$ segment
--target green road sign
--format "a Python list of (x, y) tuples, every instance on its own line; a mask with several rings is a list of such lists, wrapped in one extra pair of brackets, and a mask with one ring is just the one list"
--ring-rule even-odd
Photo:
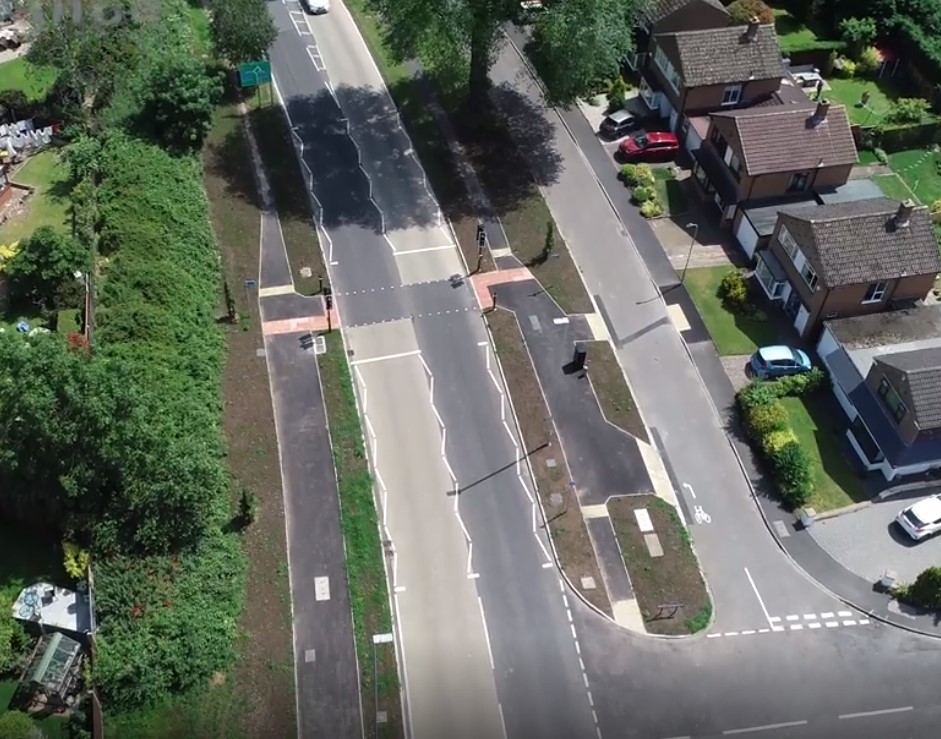
[(270, 83), (272, 79), (270, 60), (262, 60), (260, 61), (253, 61), (240, 64), (238, 69), (239, 73), (240, 85), (243, 87), (253, 87), (265, 83)]

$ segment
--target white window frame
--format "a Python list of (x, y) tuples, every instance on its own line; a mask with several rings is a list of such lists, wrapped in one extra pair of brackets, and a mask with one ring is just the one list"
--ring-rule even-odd
[(676, 71), (672, 63), (666, 55), (661, 46), (657, 45), (654, 56), (655, 63), (672, 89), (678, 94), (682, 85), (682, 81), (679, 75)]
[(785, 252), (790, 257), (792, 261), (796, 262), (796, 256), (800, 251), (798, 245), (791, 234), (789, 232), (785, 225), (781, 224), (778, 234), (778, 240)]
[(801, 268), (800, 273), (806, 284), (812, 291), (816, 291), (819, 280), (816, 272), (810, 264), (811, 263), (805, 261), (805, 265)]
[(740, 101), (743, 87), (740, 83), (733, 85), (729, 85), (724, 88), (723, 94), (722, 105), (727, 106), (738, 104)]
[[(868, 304), (881, 303), (883, 300), (888, 289), (888, 282), (881, 282), (872, 283), (868, 285), (862, 304)], [(866, 297), (870, 295), (870, 290), (872, 293), (871, 297)]]
[[(809, 174), (806, 172), (794, 172), (789, 179), (788, 188), (788, 192), (802, 192), (808, 189), (810, 178)], [(803, 177), (803, 185), (799, 188), (794, 186), (795, 180), (799, 177)]]

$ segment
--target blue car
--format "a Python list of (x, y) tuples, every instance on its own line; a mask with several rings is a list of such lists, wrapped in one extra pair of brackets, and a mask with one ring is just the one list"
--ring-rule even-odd
[(801, 350), (782, 345), (761, 347), (750, 359), (750, 368), (755, 376), (761, 378), (771, 378), (804, 373), (812, 369), (811, 361), (807, 354)]

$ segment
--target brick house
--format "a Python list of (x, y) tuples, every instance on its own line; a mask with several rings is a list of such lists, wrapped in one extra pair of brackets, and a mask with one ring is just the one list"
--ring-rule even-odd
[(774, 27), (756, 22), (748, 25), (654, 34), (649, 46), (650, 59), (642, 73), (639, 92), (647, 107), (669, 122), (669, 129), (681, 136), (689, 150), (697, 148), (704, 133), (693, 125), (693, 120), (713, 111), (750, 106), (773, 97), (786, 73)]
[(818, 189), (835, 187), (846, 183), (858, 156), (846, 109), (823, 100), (818, 103), (772, 105), (725, 111), (711, 114), (706, 137), (701, 146), (693, 152), (695, 161), (693, 173), (701, 194), (716, 205), (720, 213), (720, 224), (737, 231), (742, 219), (742, 208), (751, 202), (777, 197), (792, 197)]
[(650, 61), (651, 40), (655, 34), (716, 28), (723, 28), (729, 25), (729, 14), (720, 0), (654, 0), (645, 4), (641, 10), (634, 36), (635, 52), (626, 59), (627, 67), (640, 73)]
[(755, 276), (767, 296), (782, 308), (802, 337), (815, 339), (823, 320), (875, 313), (912, 304), (927, 297), (941, 268), (941, 262), (928, 208), (881, 197), (860, 201), (782, 209), (767, 249), (757, 252)]

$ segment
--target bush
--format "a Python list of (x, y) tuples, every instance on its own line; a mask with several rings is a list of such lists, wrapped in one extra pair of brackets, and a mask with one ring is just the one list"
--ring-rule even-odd
[(76, 580), (86, 580), (90, 556), (88, 552), (72, 542), (67, 541), (63, 541), (62, 545), (63, 551), (63, 565), (66, 572), (70, 577)]
[(648, 186), (652, 186), (655, 180), (653, 171), (649, 165), (643, 164), (626, 164), (621, 167), (620, 172), (622, 178), (626, 184), (632, 187), (643, 185)]
[(813, 491), (813, 483), (810, 459), (807, 453), (796, 440), (785, 444), (770, 455), (769, 460), (772, 466), (774, 477), (783, 498), (793, 506), (797, 507), (805, 504)]
[(873, 75), (879, 70), (882, 64), (882, 58), (877, 48), (869, 46), (863, 49), (858, 58), (856, 72), (860, 75), (868, 76)]
[(747, 306), (749, 301), (748, 288), (747, 282), (743, 274), (737, 270), (730, 270), (721, 280), (718, 290), (718, 296), (729, 309), (735, 312), (743, 312)]
[(788, 416), (786, 410), (782, 404), (778, 402), (758, 405), (744, 411), (745, 430), (749, 438), (759, 440), (764, 438), (773, 432), (780, 431), (786, 429), (788, 424)]
[(6, 673), (14, 669), (30, 643), (30, 639), (22, 624), (13, 617), (13, 610), (14, 598), (3, 593), (0, 597), (0, 674)]
[(0, 738), (5, 739), (37, 739), (37, 737), (45, 737), (41, 730), (37, 735), (37, 727), (30, 716), (23, 712), (16, 710), (7, 710), (0, 714)]
[(754, 380), (738, 392), (737, 397), (739, 404), (745, 412), (758, 407), (772, 405), (778, 403), (779, 397), (772, 383), (766, 382), (759, 380)]
[(872, 151), (877, 160), (882, 164), (888, 164), (889, 158), (887, 153), (882, 149), (877, 147)]
[(908, 589), (908, 597), (915, 603), (924, 607), (934, 609), (941, 608), (941, 566), (930, 566), (921, 572)]
[[(772, 430), (760, 437), (761, 443), (762, 451), (769, 459), (773, 459), (785, 447), (790, 444), (799, 443), (794, 431), (788, 427)], [(784, 412), (784, 418), (787, 419), (787, 413), (779, 403), (766, 408), (773, 408), (780, 407)]]
[(761, 0), (735, 0), (726, 7), (730, 17), (730, 23), (733, 25), (744, 25), (750, 23), (753, 18), (757, 17), (762, 24), (770, 24), (774, 22), (774, 13), (773, 9)]
[(930, 211), (932, 214), (937, 213), (941, 213), (941, 199), (938, 199), (931, 203), (930, 207)]
[(790, 396), (801, 396), (818, 391), (827, 383), (827, 375), (819, 367), (815, 367), (807, 373), (782, 377), (773, 384), (779, 397)]
[(628, 90), (628, 86), (625, 80), (619, 74), (612, 82), (607, 94), (608, 108), (609, 113), (618, 110), (624, 107)]
[(656, 191), (652, 186), (642, 185), (634, 188), (632, 192), (632, 198), (636, 203), (641, 204), (654, 200), (657, 196)]
[(838, 57), (834, 65), (834, 72), (840, 77), (849, 79), (855, 77), (857, 69), (857, 64), (853, 61), (845, 57)]
[(906, 123), (917, 124), (922, 123), (930, 116), (930, 103), (926, 100), (922, 98), (900, 98), (893, 103), (891, 108), (885, 117), (885, 120), (895, 123)]
[(869, 17), (861, 18), (850, 17), (842, 20), (839, 25), (841, 37), (846, 43), (852, 56), (858, 57), (861, 51), (875, 41), (877, 34), (877, 26), (875, 20)]
[(661, 216), (663, 213), (663, 208), (660, 202), (655, 199), (653, 200), (648, 200), (641, 205), (640, 210), (641, 215), (645, 218), (653, 218)]

